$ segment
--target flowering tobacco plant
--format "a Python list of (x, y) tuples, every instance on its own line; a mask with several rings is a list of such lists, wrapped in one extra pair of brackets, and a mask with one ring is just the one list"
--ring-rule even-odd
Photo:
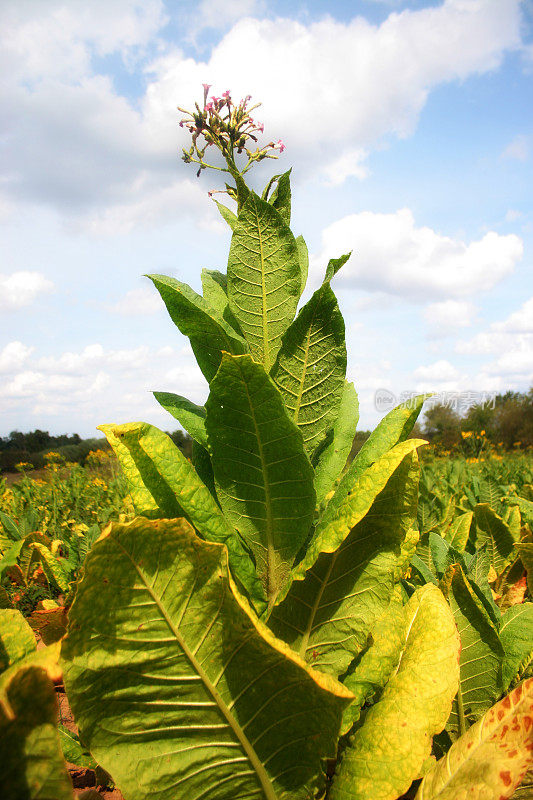
[[(274, 176), (260, 195), (243, 180), (253, 164), (283, 149), (281, 143), (253, 150), (260, 128), (250, 117), (247, 98), (235, 107), (228, 94), (209, 100), (204, 86), (204, 104), (184, 120), (194, 139), (184, 157), (206, 169), (205, 150), (212, 145), (222, 153), (237, 211), (217, 206), (232, 232), (227, 273), (202, 271), (203, 297), (181, 282), (163, 275), (150, 275), (178, 329), (187, 336), (210, 389), (204, 407), (170, 392), (155, 392), (156, 398), (194, 438), (192, 464), (162, 431), (142, 422), (101, 426), (122, 465), (139, 516), (130, 523), (109, 524), (87, 557), (61, 648), (65, 686), (83, 743), (121, 789), (126, 800), (312, 800), (395, 800), (408, 791), (422, 800), (455, 800), (466, 795), (485, 800), (509, 797), (527, 769), (532, 735), (533, 679), (520, 684), (498, 705), (487, 711), (463, 707), (460, 682), (461, 567), (445, 564), (441, 578), (422, 585), (410, 575), (419, 537), (416, 522), (420, 440), (408, 438), (426, 397), (399, 406), (384, 418), (351, 463), (347, 465), (358, 418), (357, 393), (347, 378), (344, 322), (331, 283), (350, 255), (342, 255), (326, 264), (323, 282), (296, 314), (307, 279), (308, 258), (304, 238), (292, 234), (289, 172)], [(432, 739), (446, 727), (453, 706), (461, 720), (461, 730), (451, 727), (447, 744)], [(525, 645), (513, 641), (513, 673), (520, 673)], [(448, 754), (436, 765), (431, 752)], [(479, 777), (490, 773), (489, 791)]]
[[(239, 182), (254, 164), (267, 158), (276, 159), (286, 148), (281, 140), (257, 147), (258, 135), (264, 133), (264, 125), (256, 122), (250, 114), (262, 104), (258, 103), (250, 107), (251, 95), (246, 96), (238, 105), (234, 104), (229, 90), (224, 91), (221, 97), (211, 96), (208, 103), (209, 84), (203, 84), (204, 94), (203, 109), (196, 103), (194, 112), (179, 108), (186, 116), (179, 122), (180, 126), (188, 129), (192, 136), (190, 149), (183, 148), (183, 160), (187, 163), (195, 163), (199, 165), (197, 176), (200, 176), (202, 170), (209, 168), (229, 173), (238, 184), (234, 187), (227, 184), (226, 189), (234, 199), (238, 199)], [(213, 146), (221, 153), (226, 164), (222, 167), (206, 162), (206, 150)], [(239, 157), (244, 155), (243, 164), (238, 166)]]

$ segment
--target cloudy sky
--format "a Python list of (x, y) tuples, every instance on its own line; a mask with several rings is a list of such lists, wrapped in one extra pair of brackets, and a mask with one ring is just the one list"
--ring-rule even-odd
[[(375, 392), (383, 389), (397, 397), (412, 391), (479, 393), (528, 388), (533, 382), (533, 6), (530, 0), (282, 0), (3, 0), (0, 6), (1, 131), (0, 236), (0, 434), (37, 428), (93, 436), (97, 423), (145, 420), (169, 430), (177, 427), (151, 396), (151, 390), (173, 391), (203, 403), (207, 389), (186, 341), (174, 327), (143, 273), (169, 273), (199, 289), (201, 267), (225, 269), (230, 237), (206, 192), (217, 184), (212, 173), (199, 178), (178, 157), (184, 134), (177, 125), (177, 105), (190, 106), (208, 81), (218, 95), (228, 88), (237, 99), (248, 93), (264, 104), (259, 114), (267, 137), (287, 143), (279, 166), (293, 169), (293, 230), (305, 236), (311, 255), (310, 289), (319, 281), (328, 258), (353, 249), (354, 254), (335, 281), (347, 327), (349, 374), (361, 394), (361, 428), (376, 424)], [(259, 189), (267, 172), (255, 176)]]

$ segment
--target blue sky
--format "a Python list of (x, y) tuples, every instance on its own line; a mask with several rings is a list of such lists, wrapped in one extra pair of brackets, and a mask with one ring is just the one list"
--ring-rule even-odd
[[(353, 248), (354, 254), (335, 281), (346, 323), (349, 354), (348, 376), (360, 391), (362, 429), (374, 426), (380, 416), (374, 394), (384, 388), (394, 396), (429, 390), (466, 400), (510, 389), (527, 390), (533, 382), (533, 83), (532, 4), (527, 0), (487, 0), (319, 2), (224, 1), (102, 0), (5, 0), (0, 9), (0, 61), (3, 116), (0, 201), (0, 434), (37, 428), (93, 436), (98, 423), (146, 420), (168, 430), (176, 426), (151, 396), (151, 390), (174, 391), (202, 403), (208, 391), (186, 341), (174, 327), (143, 273), (170, 273), (199, 289), (201, 267), (225, 269), (230, 238), (206, 192), (217, 183), (209, 173), (199, 180), (177, 157), (185, 135), (178, 127), (176, 105), (190, 106), (206, 80), (217, 93), (229, 88), (236, 98), (249, 93), (264, 104), (259, 114), (267, 137), (287, 142), (280, 166), (293, 168), (293, 230), (305, 236), (312, 257), (308, 294), (320, 279), (327, 259)], [(254, 178), (258, 189), (268, 177), (265, 170)]]

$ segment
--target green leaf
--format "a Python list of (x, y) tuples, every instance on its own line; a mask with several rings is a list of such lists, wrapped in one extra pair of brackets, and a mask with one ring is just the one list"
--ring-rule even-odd
[(96, 762), (88, 751), (82, 746), (78, 736), (62, 725), (59, 725), (59, 738), (63, 755), (66, 761), (78, 767), (85, 769), (91, 769), (95, 770), (97, 766)]
[(57, 704), (53, 684), (44, 670), (36, 666), (24, 665), (10, 669), (9, 679), (3, 687), (4, 705), (0, 704), (0, 768), (2, 776), (2, 800), (73, 800), (72, 785), (62, 756), (56, 724), (57, 716)]
[(20, 611), (13, 609), (2, 609), (0, 612), (0, 672), (2, 672), (15, 663), (23, 659), (28, 655), (34, 652), (36, 648), (36, 641), (32, 630)]
[(315, 506), (312, 468), (303, 446), (302, 434), (285, 410), (281, 396), (263, 368), (248, 356), (235, 357), (224, 353), (220, 368), (210, 387), (210, 393), (206, 405), (206, 426), (219, 501), (226, 517), (239, 532), (255, 557), (257, 570), (270, 601), (276, 596), (291, 567), (295, 557), (309, 533)]
[[(330, 505), (335, 508), (341, 504), (352, 490), (357, 480), (369, 467), (394, 446), (406, 440), (409, 435), (426, 399), (432, 395), (427, 394), (418, 396), (395, 408), (382, 420), (363, 445), (357, 454), (341, 480)], [(424, 442), (418, 439), (419, 445)]]
[(201, 370), (209, 382), (215, 374), (219, 365), (222, 351), (242, 354), (249, 350), (244, 338), (238, 334), (217, 310), (210, 307), (203, 298), (185, 284), (171, 277), (160, 275), (148, 275), (160, 293), (172, 320), (182, 333), (190, 338), (191, 345)]
[(305, 288), (307, 282), (309, 265), (309, 258), (307, 246), (302, 235), (297, 236), (295, 241), (297, 246), (301, 280), (300, 294), (302, 294)]
[[(308, 569), (312, 567), (322, 553), (335, 553), (352, 529), (368, 512), (377, 496), (385, 487), (389, 479), (406, 456), (425, 443), (425, 441), (412, 439), (397, 445), (384, 455), (350, 484), (346, 485), (343, 477), (337, 490), (327, 506), (318, 523), (304, 556), (294, 569), (290, 580), (303, 580)], [(280, 603), (287, 591), (278, 598)]]
[[(186, 516), (202, 536), (210, 541), (226, 544), (229, 554), (230, 564), (235, 576), (249, 593), (254, 603), (261, 603), (264, 598), (253, 564), (236, 533), (224, 517), (208, 489), (201, 481), (193, 466), (167, 435), (153, 426), (145, 423), (131, 423), (119, 426), (105, 425), (100, 427), (117, 454), (126, 478), (135, 488), (141, 480), (150, 498), (146, 508), (136, 505), (137, 512), (152, 517), (156, 508), (158, 516), (175, 517)], [(123, 458), (123, 447), (127, 452), (127, 459)], [(120, 448), (115, 448), (116, 441), (120, 442)]]
[(488, 504), (477, 504), (474, 510), (474, 518), (476, 526), (476, 548), (487, 544), (492, 565), (499, 576), (512, 559), (514, 552), (514, 539), (508, 527)]
[(239, 326), (229, 307), (229, 302), (227, 294), (227, 275), (217, 270), (212, 270), (202, 269), (201, 277), (204, 300), (223, 317), (223, 318), (239, 336), (243, 336)]
[(329, 260), (326, 270), (324, 282), (329, 282), (337, 273), (341, 268), (349, 259), (351, 257), (352, 251), (350, 253), (343, 255), (338, 258)]
[(502, 616), (501, 624), (499, 628), (499, 637), (505, 653), (502, 671), (503, 687), (506, 692), (512, 682), (521, 676), (533, 661), (533, 602), (526, 602), (509, 607)]
[(290, 179), (291, 169), (278, 177), (276, 187), (268, 200), (279, 213), (285, 225), (290, 226), (291, 214), (291, 196)]
[(335, 296), (329, 285), (325, 284), (317, 290), (285, 332), (281, 348), (271, 372), (271, 376), (279, 390), (289, 413), (302, 431), (305, 448), (311, 459), (337, 417), (345, 381), (346, 363), (345, 327)]
[(220, 213), (223, 218), (230, 227), (233, 232), (237, 224), (237, 215), (232, 211), (228, 208), (215, 200), (215, 202)]
[(362, 723), (351, 738), (334, 779), (330, 794), (331, 800), (394, 800), (406, 791), (430, 754), (432, 737), (444, 727), (457, 686), (459, 641), (453, 618), (446, 602), (438, 588), (430, 583), (415, 592), (404, 609), (405, 618), (403, 630), (404, 643), (398, 665), (386, 685), (379, 701), (368, 710)]
[(99, 764), (111, 774), (126, 798), (140, 800), (213, 797), (305, 800), (323, 783), (323, 759), (334, 757), (342, 711), (352, 695), (334, 680), (308, 668), (253, 615), (229, 577), (224, 548), (198, 540), (184, 520), (149, 522), (140, 518), (129, 524), (115, 524), (91, 551), (70, 614), (69, 633), (62, 649), (66, 689), (82, 738)]
[(0, 521), (3, 527), (10, 538), (14, 541), (20, 540), (22, 538), (22, 534), (14, 520), (7, 514), (0, 511)]
[(473, 517), (473, 512), (467, 512), (456, 517), (446, 531), (445, 538), (454, 549), (461, 552), (464, 551), (468, 540)]
[(52, 586), (56, 586), (63, 592), (68, 592), (69, 577), (65, 572), (60, 562), (45, 545), (38, 542), (33, 542), (30, 547), (33, 551), (39, 555), (34, 559), (40, 563), (48, 583)]
[(197, 442), (193, 440), (192, 447), (192, 454), (191, 461), (198, 475), (201, 480), (209, 490), (214, 499), (217, 500), (212, 463), (211, 458), (206, 448), (203, 447)]
[(331, 490), (344, 469), (353, 444), (359, 416), (359, 401), (353, 383), (345, 381), (342, 395), (335, 422), (323, 445), (317, 452), (315, 459), (315, 488), (317, 496), (317, 504), (321, 504)]
[[(300, 295), (301, 281), (298, 247), (292, 233), (283, 221), (279, 212), (251, 191), (238, 216), (238, 223), (232, 237), (228, 265), (228, 294), (230, 307), (248, 342), (252, 356), (264, 365), (265, 370), (269, 372), (281, 345), (282, 336), (294, 316)], [(235, 354), (235, 350), (224, 349)]]
[[(355, 656), (362, 651), (375, 622), (388, 606), (404, 557), (402, 546), (415, 517), (419, 468), (415, 453), (405, 453), (385, 480), (380, 475), (381, 492), (375, 484), (367, 494), (377, 493), (367, 513), (353, 525), (347, 526), (345, 538), (335, 550), (332, 543), (334, 530), (324, 541), (326, 549), (306, 572), (303, 580), (294, 580), (286, 599), (272, 610), (269, 623), (274, 633), (285, 640), (305, 659), (319, 669), (337, 676), (345, 672)], [(361, 486), (358, 496), (362, 498), (365, 486)]]
[(395, 591), (388, 607), (372, 629), (369, 646), (359, 662), (343, 681), (344, 685), (354, 694), (355, 699), (344, 712), (341, 733), (346, 733), (359, 718), (362, 706), (375, 697), (376, 693), (380, 692), (399, 663), (402, 650), (405, 644), (405, 613), (399, 592)]
[(455, 738), (486, 711), (503, 692), (502, 667), (504, 651), (495, 626), (459, 564), (449, 569), (441, 583), (441, 587), (449, 602), (461, 639), (460, 670), (460, 685), (446, 728), (451, 737)]
[(205, 407), (196, 405), (191, 401), (184, 397), (172, 393), (162, 392), (153, 392), (155, 398), (165, 410), (169, 412), (173, 417), (179, 421), (182, 426), (193, 439), (205, 447), (207, 446), (207, 435), (205, 429)]
[(519, 785), (531, 762), (533, 702), (533, 678), (520, 685), (509, 695), (494, 706), (453, 745), (448, 752), (423, 779), (416, 796), (416, 800), (460, 800), (467, 797), (473, 800), (504, 800), (512, 795), (515, 788)]

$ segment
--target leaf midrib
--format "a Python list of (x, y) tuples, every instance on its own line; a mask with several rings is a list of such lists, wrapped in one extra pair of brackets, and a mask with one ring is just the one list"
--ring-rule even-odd
[(254, 209), (256, 220), (258, 234), (259, 252), (261, 268), (262, 309), (262, 322), (263, 344), (263, 359), (266, 373), (270, 372), (270, 357), (268, 335), (267, 299), (265, 278), (264, 255), (263, 241), (257, 205), (254, 202)]
[(278, 800), (266, 771), (242, 728), (233, 716), (217, 690), (188, 646), (172, 620), (158, 595), (154, 592), (144, 574), (135, 562), (129, 553), (117, 539), (117, 543), (131, 563), (164, 619), (174, 637), (195, 671), (199, 675), (206, 690), (211, 696), (224, 717), (228, 725), (236, 736), (252, 766), (265, 796), (265, 800)]

